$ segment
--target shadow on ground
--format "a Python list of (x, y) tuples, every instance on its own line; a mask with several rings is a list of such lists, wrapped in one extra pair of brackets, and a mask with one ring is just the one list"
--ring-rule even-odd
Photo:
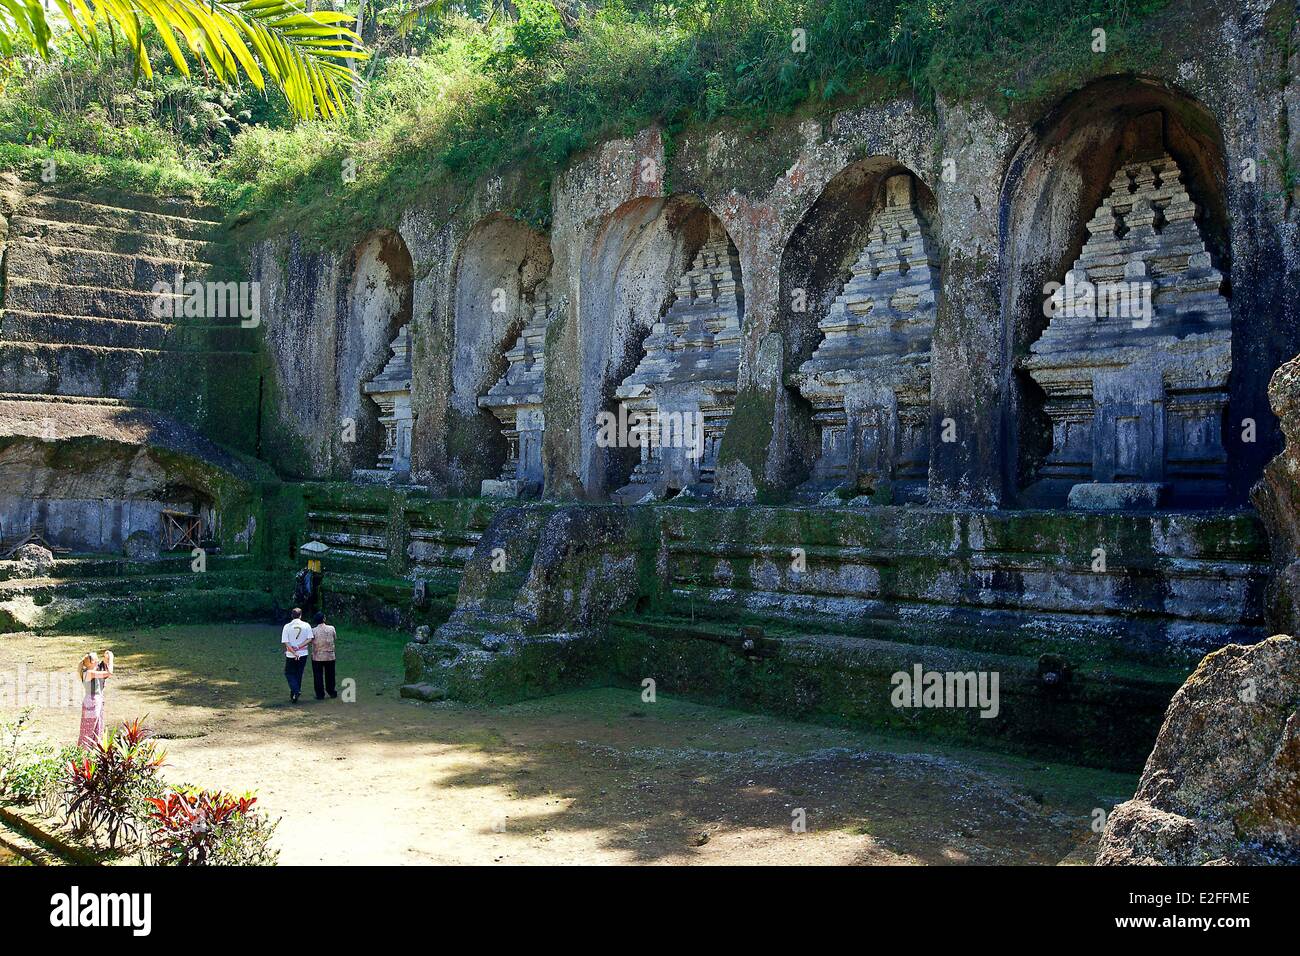
[[(420, 704), (399, 699), (401, 635), (375, 630), (341, 630), (338, 673), (349, 701), (312, 701), (308, 669), (304, 702), (289, 705), (275, 627), (194, 625), (87, 636), (11, 635), (0, 641), (0, 671), (70, 669), (86, 648), (112, 647), (118, 657), (118, 676), (107, 697), (111, 720), (148, 713), (150, 726), (168, 741), (170, 778), (260, 793), (264, 806), (281, 817), (282, 862), (406, 863), (427, 862), (1009, 863), (1056, 864), (1088, 843), (1094, 808), (1108, 808), (1133, 793), (1134, 777), (954, 748), (925, 749), (919, 742), (799, 723), (705, 706), (659, 694), (657, 702), (643, 703), (639, 690), (598, 688), (505, 707)], [(36, 732), (54, 742), (76, 737), (76, 708), (42, 709), (35, 716)]]

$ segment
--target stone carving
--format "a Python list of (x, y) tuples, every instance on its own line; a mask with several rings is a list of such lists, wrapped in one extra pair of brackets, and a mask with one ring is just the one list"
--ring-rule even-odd
[(720, 442), (735, 407), (744, 298), (738, 253), (721, 227), (715, 223), (711, 234), (676, 287), (674, 302), (644, 341), (645, 357), (615, 391), (619, 420), (630, 423), (640, 443), (641, 456), (628, 485), (614, 493), (614, 500), (628, 504), (681, 492), (704, 498), (711, 494)]
[(505, 353), (509, 364), (505, 373), (478, 401), (479, 406), (487, 409), (501, 421), (508, 444), (507, 458), (499, 479), (485, 479), (481, 486), (481, 495), (511, 497), (540, 493), (543, 479), (541, 451), (544, 427), (543, 400), (544, 362), (543, 349), (550, 306), (548, 289), (543, 283), (535, 292), (531, 316), (512, 347)]
[(383, 447), (374, 469), (359, 469), (353, 473), (354, 480), (376, 482), (404, 480), (410, 473), (411, 440), (414, 418), (411, 402), (411, 381), (412, 371), (409, 349), (409, 327), (403, 326), (390, 344), (392, 354), (386, 365), (374, 379), (364, 384), (362, 390), (380, 407), (379, 422), (384, 430)]
[(1126, 136), (1128, 154), (1110, 183), (1110, 191), (1087, 225), (1088, 239), (1064, 283), (1052, 294), (1053, 316), (1023, 366), (1047, 394), (1046, 411), (1052, 422), (1053, 445), (1029, 497), (1045, 503), (1067, 496), (1071, 506), (1094, 509), (1217, 503), (1225, 495), (1226, 457), (1220, 433), (1231, 367), (1231, 313), (1220, 288), (1224, 277), (1213, 266), (1195, 219), (1197, 211), (1183, 184), (1178, 164), (1163, 148), (1163, 116), (1152, 114), (1137, 119)]
[(930, 356), (939, 285), (939, 262), (916, 204), (915, 181), (909, 173), (889, 177), (884, 184), (884, 205), (872, 222), (870, 236), (841, 292), (818, 325), (825, 335), (813, 354), (790, 379), (812, 405), (821, 448), (810, 478), (799, 490), (798, 497), (814, 501), (836, 487), (873, 492), (889, 485), (892, 497), (925, 500), (929, 455)]

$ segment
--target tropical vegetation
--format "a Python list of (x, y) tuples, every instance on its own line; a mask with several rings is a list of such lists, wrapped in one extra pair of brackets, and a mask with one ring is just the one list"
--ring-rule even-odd
[[(602, 138), (658, 123), (670, 138), (696, 122), (726, 122), (764, 126), (778, 116), (831, 109), (899, 94), (912, 95), (927, 109), (941, 98), (980, 97), (998, 110), (1014, 109), (1056, 92), (1073, 77), (1140, 61), (1151, 17), (1173, 0), (741, 0), (316, 0), (313, 11), (287, 12), (285, 0), (247, 0), (209, 5), (206, 0), (85, 0), (93, 11), (135, 10), (142, 25), (114, 47), (110, 28), (99, 28), (100, 43), (89, 42), (73, 27), (44, 40), (49, 57), (8, 55), (0, 82), (0, 139), (30, 150), (65, 149), (180, 170), (228, 183), (223, 192), (245, 220), (266, 227), (292, 225), (322, 237), (346, 238), (392, 214), (391, 202), (462, 183), (502, 167), (517, 167), (536, 188), (518, 212), (540, 222), (547, 217), (549, 181), (561, 165)], [(286, 49), (320, 54), (324, 90), (291, 72), (273, 73), (240, 22), (274, 9), (264, 28), (318, 18), (319, 27), (289, 26), (279, 32)], [(227, 28), (185, 32), (154, 16), (161, 8), (191, 4), (225, 12)], [(242, 39), (264, 76), (282, 82), (284, 96), (259, 83), (235, 45), (218, 52), (231, 35)], [(1105, 53), (1095, 53), (1091, 39), (1095, 29), (1106, 30)], [(372, 54), (364, 60), (353, 57), (353, 41)], [(0, 0), (10, 10), (35, 0)], [(61, 0), (75, 15), (83, 0)], [(327, 39), (310, 31), (338, 30)]]

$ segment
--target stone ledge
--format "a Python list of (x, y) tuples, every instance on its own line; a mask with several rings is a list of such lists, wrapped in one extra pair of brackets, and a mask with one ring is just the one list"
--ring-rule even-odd
[[(101, 856), (93, 851), (75, 844), (55, 831), (51, 821), (38, 817), (12, 805), (0, 805), (0, 822), (18, 834), (20, 840), (30, 845), (39, 853), (56, 858), (54, 865), (102, 866), (106, 863)], [(3, 839), (3, 831), (0, 829), (0, 842), (4, 842), (21, 855), (33, 859), (27, 853)], [(42, 865), (52, 865), (47, 861)]]

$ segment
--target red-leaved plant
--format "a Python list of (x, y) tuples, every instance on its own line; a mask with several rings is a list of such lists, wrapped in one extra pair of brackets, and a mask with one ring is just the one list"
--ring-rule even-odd
[(88, 748), (89, 755), (79, 760), (71, 760), (65, 768), (63, 786), (63, 809), (66, 821), (80, 834), (96, 838), (102, 834), (111, 850), (125, 841), (138, 841), (145, 799), (158, 791), (157, 772), (164, 762), (166, 756), (145, 728), (141, 717), (110, 731)]
[(270, 849), (269, 840), (276, 826), (252, 808), (258, 799), (250, 794), (238, 796), (223, 792), (191, 788), (182, 788), (148, 800), (152, 807), (148, 822), (152, 832), (145, 853), (146, 862), (155, 865), (199, 866), (206, 865), (261, 865), (274, 863), (279, 852)]

